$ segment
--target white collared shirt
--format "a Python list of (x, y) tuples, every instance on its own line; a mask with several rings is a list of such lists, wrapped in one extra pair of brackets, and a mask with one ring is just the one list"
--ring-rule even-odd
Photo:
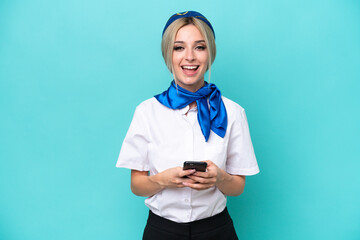
[[(252, 175), (257, 174), (259, 170), (255, 156), (244, 109), (234, 102), (222, 96), (227, 111), (228, 123), (226, 134), (223, 139), (211, 131), (208, 142), (206, 142), (197, 119), (197, 107), (189, 110), (189, 106), (182, 109), (175, 110), (168, 108), (160, 103), (154, 98), (149, 99), (143, 102), (137, 107), (132, 121), (122, 146), (116, 167), (127, 168), (142, 171), (149, 171), (151, 176), (172, 167), (183, 166), (183, 161), (212, 160), (217, 166), (234, 175)], [(206, 190), (194, 190), (188, 187), (182, 188), (168, 188), (146, 199), (145, 203), (153, 213), (176, 222), (188, 222), (205, 218), (215, 215), (223, 211), (226, 206), (226, 197), (216, 186)]]

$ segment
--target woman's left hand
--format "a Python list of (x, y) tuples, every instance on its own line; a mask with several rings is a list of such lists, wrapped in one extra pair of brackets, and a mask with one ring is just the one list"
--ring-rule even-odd
[(207, 164), (207, 171), (205, 172), (200, 172), (198, 171), (191, 175), (188, 175), (188, 179), (189, 178), (195, 181), (195, 183), (191, 183), (185, 182), (183, 183), (184, 185), (197, 190), (204, 190), (212, 187), (219, 183), (223, 177), (223, 170), (219, 168), (216, 164), (209, 160), (205, 161)]

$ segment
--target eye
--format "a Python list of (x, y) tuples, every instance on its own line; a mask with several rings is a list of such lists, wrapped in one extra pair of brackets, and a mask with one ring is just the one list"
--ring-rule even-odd
[(183, 47), (179, 46), (174, 46), (174, 51), (180, 51), (184, 48)]
[(206, 49), (206, 46), (198, 46), (195, 48), (199, 50), (202, 51)]

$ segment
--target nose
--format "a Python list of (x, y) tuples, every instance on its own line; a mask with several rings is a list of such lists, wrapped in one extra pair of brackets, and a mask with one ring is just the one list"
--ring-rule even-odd
[(185, 55), (186, 53), (185, 58), (186, 60), (190, 62), (194, 61), (195, 59), (195, 54), (193, 49), (187, 49)]

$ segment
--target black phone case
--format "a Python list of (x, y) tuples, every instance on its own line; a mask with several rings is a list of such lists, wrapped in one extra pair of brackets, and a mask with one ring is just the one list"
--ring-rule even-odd
[(184, 163), (183, 170), (194, 169), (197, 171), (205, 172), (207, 167), (207, 163), (206, 162), (194, 161), (185, 161)]

